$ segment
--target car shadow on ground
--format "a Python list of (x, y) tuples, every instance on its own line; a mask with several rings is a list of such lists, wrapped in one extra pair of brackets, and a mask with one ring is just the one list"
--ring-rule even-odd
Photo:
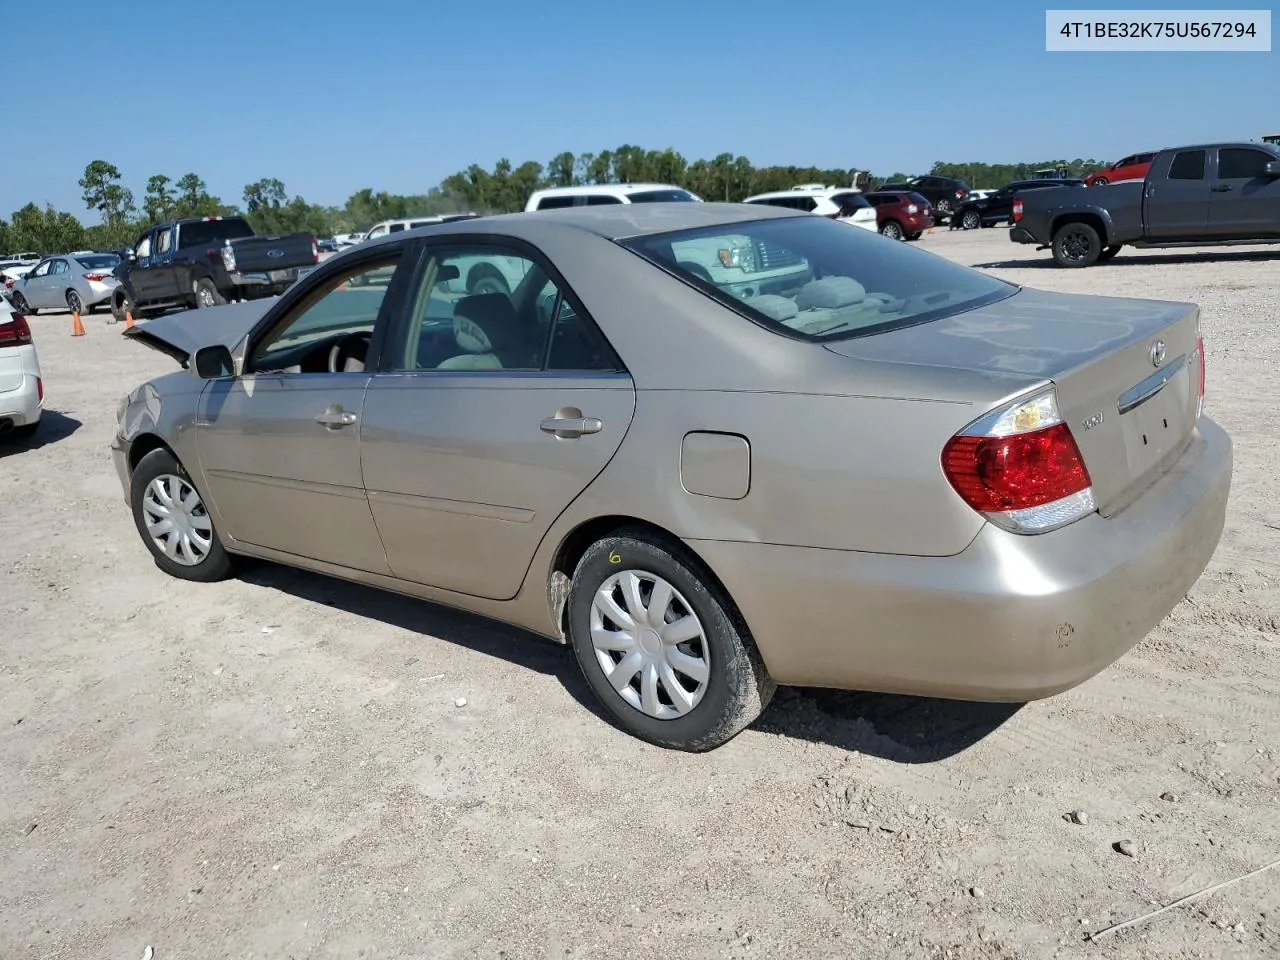
[(80, 421), (53, 410), (45, 409), (42, 414), (37, 431), (34, 436), (27, 438), (19, 438), (12, 435), (0, 436), (0, 457), (14, 455), (35, 450), (66, 438), (82, 426)]
[[(783, 688), (752, 729), (793, 739), (818, 742), (904, 764), (930, 763), (958, 754), (989, 735), (1015, 714), (1022, 704), (989, 704), (828, 690)], [(241, 581), (283, 592), (306, 601), (320, 603), (415, 633), (427, 635), (555, 677), (575, 701), (603, 721), (617, 726), (594, 698), (570, 649), (530, 632), (430, 602), (276, 564), (253, 561), (240, 574)]]
[[(1273, 251), (1265, 251), (1176, 253), (1158, 250), (1139, 252), (1127, 247), (1109, 261), (1099, 263), (1085, 269), (1094, 270), (1132, 266), (1175, 265), (1224, 262), (1269, 262), (1280, 260), (1280, 247)], [(1013, 259), (971, 264), (975, 269), (1023, 269), (1061, 269), (1046, 250), (1045, 256), (1035, 259)], [(1243, 284), (1239, 289), (1248, 289)]]

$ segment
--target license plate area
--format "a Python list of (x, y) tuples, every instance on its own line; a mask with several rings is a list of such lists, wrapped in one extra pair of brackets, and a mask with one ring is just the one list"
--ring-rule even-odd
[(1166, 369), (1136, 385), (1119, 398), (1120, 419), (1131, 478), (1139, 478), (1166, 457), (1170, 451), (1180, 446), (1190, 427), (1189, 381), (1185, 357), (1180, 357)]

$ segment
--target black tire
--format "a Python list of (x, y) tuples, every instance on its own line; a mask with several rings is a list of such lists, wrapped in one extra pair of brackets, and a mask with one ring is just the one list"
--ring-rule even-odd
[(28, 316), (37, 316), (38, 310), (31, 307), (27, 302), (21, 292), (14, 290), (11, 294), (11, 302), (18, 313)]
[(67, 290), (65, 296), (68, 310), (72, 313), (78, 313), (83, 316), (90, 312), (85, 309), (82, 299), (75, 290)]
[[(641, 528), (624, 529), (591, 545), (576, 567), (567, 603), (569, 640), (588, 684), (612, 718), (624, 731), (660, 747), (695, 752), (707, 751), (725, 743), (754, 721), (769, 703), (776, 689), (740, 615), (703, 565), (679, 544)], [(687, 611), (695, 615), (703, 628), (698, 644), (705, 644), (709, 661), (708, 678), (700, 700), (687, 713), (669, 720), (647, 715), (616, 691), (605, 675), (591, 638), (592, 607), (597, 592), (611, 576), (629, 571), (658, 576), (667, 581), (680, 594)]]
[(880, 233), (888, 238), (900, 241), (904, 239), (905, 234), (900, 223), (895, 220), (888, 220), (880, 229)]
[(941, 198), (934, 206), (935, 212), (940, 221), (949, 221), (952, 215), (954, 207), (952, 201), (947, 198)]
[(1122, 245), (1111, 245), (1102, 250), (1099, 256), (1099, 262), (1105, 262), (1110, 260), (1118, 254), (1122, 248)]
[(1108, 185), (1109, 181), (1106, 177), (1097, 177), (1091, 182), (1090, 186), (1101, 186)]
[(219, 292), (211, 279), (207, 278), (201, 278), (193, 282), (193, 293), (196, 308), (201, 309), (226, 304), (226, 300)]
[(510, 288), (508, 282), (496, 268), (486, 264), (480, 264), (472, 269), (468, 275), (466, 289), (468, 295), (475, 295), (489, 293), (500, 293), (510, 296)]
[(983, 226), (981, 214), (976, 211), (971, 210), (965, 212), (962, 216), (961, 221), (961, 225), (965, 230), (978, 229)]
[(133, 473), (130, 488), (130, 504), (137, 530), (157, 566), (166, 573), (175, 578), (198, 582), (216, 582), (227, 578), (233, 573), (233, 562), (223, 547), (210, 516), (209, 523), (211, 545), (198, 562), (189, 565), (178, 562), (165, 554), (157, 545), (146, 527), (144, 501), (149, 485), (156, 479), (167, 475), (179, 479), (197, 492), (202, 506), (204, 497), (180, 463), (168, 449), (159, 448), (144, 456)]
[(111, 304), (111, 311), (113, 322), (124, 322), (126, 318), (126, 312), (130, 313), (135, 321), (138, 319), (137, 311), (130, 298), (126, 294), (119, 297), (113, 297)]
[(1090, 266), (1097, 263), (1103, 248), (1098, 232), (1089, 224), (1081, 222), (1073, 222), (1065, 225), (1055, 232), (1052, 242), (1052, 250), (1055, 261), (1062, 267), (1077, 268)]

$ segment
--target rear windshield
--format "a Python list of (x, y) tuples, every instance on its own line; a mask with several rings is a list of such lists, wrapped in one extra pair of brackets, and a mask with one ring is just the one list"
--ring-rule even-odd
[(114, 254), (100, 254), (94, 255), (81, 256), (76, 258), (77, 262), (83, 267), (90, 270), (113, 269), (120, 261), (119, 255)]
[(678, 189), (669, 189), (665, 190), (654, 190), (635, 192), (627, 195), (630, 203), (661, 202), (696, 202), (696, 198), (686, 191)]
[(246, 220), (240, 218), (195, 222), (182, 224), (179, 233), (179, 250), (205, 244), (220, 244), (225, 240), (253, 236), (253, 230)]
[(956, 314), (1011, 296), (1017, 287), (906, 244), (888, 242), (871, 231), (857, 230), (825, 217), (799, 217), (749, 221), (630, 239), (623, 244), (754, 321), (781, 334), (814, 341), (843, 339), (887, 331)]

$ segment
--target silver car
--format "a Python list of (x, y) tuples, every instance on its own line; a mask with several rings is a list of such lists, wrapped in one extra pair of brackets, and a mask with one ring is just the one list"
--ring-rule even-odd
[[(779, 683), (1021, 702), (1071, 688), (1120, 657), (1175, 606), (1207, 565), (1222, 532), (1233, 464), (1230, 437), (1202, 412), (1205, 361), (1197, 307), (1185, 303), (1061, 295), (1023, 289), (901, 243), (820, 217), (763, 206), (675, 203), (572, 208), (442, 224), (371, 242), (327, 260), (278, 299), (156, 318), (127, 332), (187, 367), (143, 384), (122, 399), (112, 453), (139, 535), (161, 569), (178, 578), (213, 582), (231, 574), (239, 557), (264, 558), (475, 611), (568, 643), (602, 704), (623, 729), (661, 746), (700, 751), (725, 742), (760, 714)], [(523, 258), (528, 267), (511, 293), (453, 294), (448, 286), (475, 257)], [(808, 266), (789, 288), (752, 289), (752, 273), (781, 258)], [(689, 267), (688, 252), (713, 249), (731, 277), (710, 279)]]
[(34, 314), (41, 309), (63, 309), (84, 314), (110, 304), (112, 294), (119, 282), (113, 271), (120, 261), (119, 255), (112, 253), (79, 253), (81, 254), (47, 257), (29, 271), (24, 278), (15, 281), (10, 296), (20, 312)]

